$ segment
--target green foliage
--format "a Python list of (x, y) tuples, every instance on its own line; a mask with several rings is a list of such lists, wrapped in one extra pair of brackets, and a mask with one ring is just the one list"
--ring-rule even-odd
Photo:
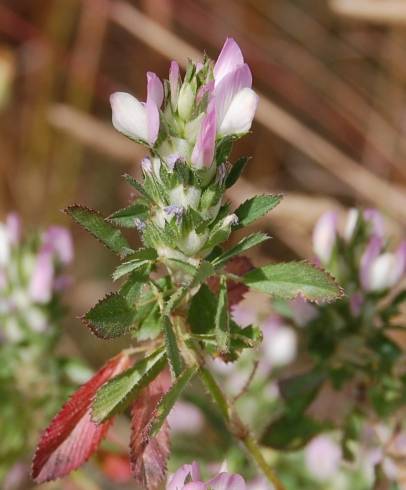
[(213, 266), (217, 268), (223, 266), (227, 261), (236, 256), (239, 255), (253, 247), (258, 245), (269, 239), (269, 236), (263, 233), (256, 233), (243, 238), (239, 243), (236, 244), (236, 245), (213, 260)]
[(244, 171), (249, 159), (248, 157), (242, 157), (236, 161), (231, 168), (230, 172), (229, 172), (225, 182), (225, 187), (228, 188), (232, 187), (236, 182)]
[(308, 300), (313, 301), (332, 301), (340, 297), (342, 294), (341, 290), (335, 281), (330, 275), (306, 262), (293, 262), (273, 264), (248, 272), (243, 278), (243, 282), (252, 289), (261, 292), (268, 294), (276, 298), (288, 299), (292, 299), (298, 296), (302, 296)]
[(107, 296), (96, 304), (82, 319), (85, 324), (99, 337), (106, 339), (118, 337), (128, 333), (130, 328), (134, 321), (135, 313), (122, 294), (119, 292)]
[(104, 219), (97, 211), (89, 209), (85, 207), (75, 205), (67, 208), (66, 212), (79, 224), (100, 241), (108, 248), (119, 255), (124, 257), (133, 251), (121, 232), (105, 221)]
[(195, 366), (186, 368), (183, 372), (180, 373), (168, 392), (164, 395), (157, 408), (155, 418), (152, 424), (151, 432), (152, 436), (156, 435), (161, 428), (166, 418), (188, 384), (195, 375), (198, 368)]
[(95, 399), (92, 406), (92, 418), (97, 423), (101, 423), (117, 413), (122, 411), (135, 399), (139, 392), (153, 380), (162, 370), (166, 363), (165, 353), (161, 348), (154, 352), (154, 353), (138, 362), (131, 368), (113, 378), (105, 384), (97, 391)]
[(174, 331), (169, 318), (166, 316), (162, 318), (164, 336), (165, 338), (165, 344), (167, 357), (172, 374), (176, 379), (182, 371), (183, 367), (183, 361), (179, 349)]
[(125, 208), (121, 209), (110, 215), (107, 219), (108, 221), (117, 226), (128, 228), (134, 228), (134, 220), (137, 219), (145, 220), (147, 218), (149, 209), (147, 205), (138, 201)]
[(238, 224), (233, 227), (236, 228), (241, 228), (246, 226), (264, 216), (279, 204), (283, 197), (280, 193), (276, 195), (266, 195), (256, 196), (249, 199), (239, 206), (235, 213), (238, 218)]
[(129, 260), (121, 264), (117, 267), (112, 276), (114, 281), (134, 271), (139, 269), (148, 264), (149, 264), (157, 259), (157, 254), (154, 248), (150, 248), (138, 250), (135, 254), (131, 256)]
[(220, 289), (217, 302), (214, 326), (215, 328), (215, 333), (217, 344), (218, 349), (220, 353), (225, 354), (229, 352), (230, 346), (230, 324), (228, 300), (226, 279), (222, 275), (220, 282)]
[(188, 313), (188, 322), (191, 326), (193, 332), (199, 334), (208, 333), (214, 326), (214, 320), (216, 312), (216, 300), (213, 294), (207, 285), (203, 284), (192, 299)]

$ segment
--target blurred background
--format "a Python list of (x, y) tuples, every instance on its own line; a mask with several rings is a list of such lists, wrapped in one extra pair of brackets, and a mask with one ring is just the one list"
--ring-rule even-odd
[[(400, 0), (125, 0), (0, 0), (0, 218), (13, 209), (21, 214), (28, 227), (45, 226), (51, 223), (71, 224), (61, 210), (75, 201), (100, 210), (106, 215), (127, 204), (131, 193), (120, 177), (125, 172), (137, 175), (144, 150), (117, 133), (111, 125), (109, 94), (121, 89), (145, 99), (145, 71), (152, 71), (166, 79), (171, 58), (183, 63), (189, 58), (199, 58), (204, 51), (214, 59), (228, 35), (238, 41), (252, 70), (255, 88), (261, 99), (252, 134), (236, 145), (235, 155), (253, 155), (243, 179), (231, 191), (228, 198), (236, 204), (255, 193), (283, 191), (285, 199), (267, 220), (255, 225), (268, 231), (275, 238), (251, 256), (258, 266), (266, 260), (312, 256), (310, 234), (317, 217), (331, 207), (342, 212), (353, 206), (379, 207), (388, 219), (395, 237), (404, 233), (406, 222), (406, 90), (406, 1)], [(76, 280), (69, 299), (71, 310), (62, 349), (83, 356), (93, 367), (118, 349), (118, 343), (99, 341), (76, 319), (111, 287), (110, 274), (116, 259), (83, 232), (73, 226), (76, 254), (73, 276)]]

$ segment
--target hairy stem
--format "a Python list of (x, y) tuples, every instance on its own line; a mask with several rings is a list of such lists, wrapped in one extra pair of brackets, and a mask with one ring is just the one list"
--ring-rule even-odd
[(258, 443), (245, 425), (241, 420), (232, 403), (226, 396), (217, 383), (212, 374), (206, 367), (200, 367), (200, 375), (206, 387), (217, 404), (232, 434), (242, 442), (247, 452), (257, 465), (266, 477), (273, 485), (276, 490), (286, 490), (265, 459)]

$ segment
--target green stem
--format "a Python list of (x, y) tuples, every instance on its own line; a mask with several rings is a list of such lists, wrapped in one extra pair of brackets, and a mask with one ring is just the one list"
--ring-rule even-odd
[(255, 439), (241, 420), (237, 413), (236, 413), (232, 404), (227, 398), (217, 383), (212, 374), (206, 367), (200, 367), (200, 375), (206, 387), (217, 404), (232, 434), (244, 444), (246, 450), (266, 477), (273, 485), (276, 490), (285, 490), (283, 485), (275, 474), (273, 470), (266, 461), (263, 455), (259, 445)]

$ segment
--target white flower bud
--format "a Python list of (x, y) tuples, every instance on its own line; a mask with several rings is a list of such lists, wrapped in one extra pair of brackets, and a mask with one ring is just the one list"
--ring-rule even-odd
[(10, 255), (10, 241), (6, 226), (2, 224), (0, 224), (0, 265), (5, 265), (8, 263)]
[(398, 262), (396, 255), (392, 253), (384, 253), (375, 259), (375, 260), (371, 265), (369, 272), (369, 279), (368, 290), (375, 291), (387, 289), (391, 287), (397, 283), (401, 277), (403, 271)]
[(189, 256), (196, 255), (204, 246), (207, 240), (208, 236), (208, 232), (200, 234), (198, 234), (193, 229), (187, 236), (187, 237), (179, 241), (178, 248), (184, 253)]
[(169, 193), (169, 204), (180, 207), (185, 208), (191, 207), (196, 209), (199, 203), (201, 195), (201, 191), (195, 187), (191, 186), (185, 188), (182, 184), (170, 190)]
[(195, 98), (195, 91), (193, 88), (191, 83), (184, 83), (181, 88), (178, 99), (178, 113), (181, 118), (186, 121), (189, 121), (193, 110)]

